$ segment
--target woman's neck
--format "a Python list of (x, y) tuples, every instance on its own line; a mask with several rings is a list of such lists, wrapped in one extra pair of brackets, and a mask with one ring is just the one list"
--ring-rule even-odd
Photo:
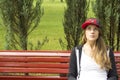
[(88, 41), (85, 43), (85, 46), (90, 47), (88, 48), (94, 49), (96, 42), (92, 42)]

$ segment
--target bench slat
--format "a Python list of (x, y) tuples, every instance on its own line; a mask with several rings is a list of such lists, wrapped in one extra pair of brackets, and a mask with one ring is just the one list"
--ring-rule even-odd
[(3, 80), (67, 80), (67, 77), (50, 77), (52, 76), (47, 77), (43, 77), (39, 76), (41, 77), (37, 76), (24, 76), (26, 77), (22, 76), (0, 76), (0, 79)]
[(12, 61), (17, 62), (68, 62), (69, 60), (69, 58), (67, 57), (61, 57), (63, 58), (59, 57), (0, 57), (0, 62), (14, 62)]
[(36, 57), (41, 56), (43, 57), (46, 56), (50, 57), (51, 55), (52, 57), (57, 56), (59, 57), (62, 56), (60, 57), (65, 56), (63, 57), (67, 56), (66, 57), (70, 56), (70, 53), (58, 52), (19, 52), (15, 51), (17, 52), (0, 52), (0, 56), (17, 56), (20, 57), (18, 56), (24, 57), (22, 56), (26, 57), (25, 56), (29, 57), (27, 56), (32, 57), (30, 56), (34, 57), (32, 56)]
[(54, 73), (52, 74), (59, 73), (68, 73), (68, 69), (64, 69), (54, 68), (10, 68), (4, 67), (0, 67), (0, 72), (18, 72), (31, 73)]
[(35, 63), (30, 63), (32, 62), (26, 63), (22, 63), (18, 62), (20, 63), (16, 62), (0, 62), (0, 67), (20, 67), (33, 68), (68, 68), (68, 63), (61, 63), (63, 64), (59, 63), (37, 63), (39, 62)]
[(116, 57), (115, 61), (116, 63), (120, 63), (120, 59), (117, 59)]

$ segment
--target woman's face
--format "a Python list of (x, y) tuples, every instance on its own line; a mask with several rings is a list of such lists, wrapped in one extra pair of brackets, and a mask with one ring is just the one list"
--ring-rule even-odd
[(88, 25), (90, 26), (87, 26), (85, 30), (85, 34), (87, 39), (87, 41), (96, 41), (98, 39), (99, 35), (99, 30), (97, 26), (93, 25)]

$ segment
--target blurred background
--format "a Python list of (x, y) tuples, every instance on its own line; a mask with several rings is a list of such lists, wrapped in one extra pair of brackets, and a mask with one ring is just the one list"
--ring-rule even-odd
[(0, 50), (70, 50), (75, 46), (81, 44), (81, 40), (82, 32), (81, 25), (86, 19), (91, 17), (99, 19), (102, 27), (105, 43), (109, 46), (115, 51), (120, 51), (120, 5), (120, 0), (0, 0), (0, 33), (1, 31), (0, 38)]

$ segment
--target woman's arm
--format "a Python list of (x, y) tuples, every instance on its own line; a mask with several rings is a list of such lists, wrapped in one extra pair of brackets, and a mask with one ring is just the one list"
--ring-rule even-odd
[(108, 80), (118, 80), (118, 77), (116, 67), (114, 56), (114, 54), (112, 50), (110, 48), (109, 55), (111, 63), (112, 69), (109, 70), (108, 75)]
[(76, 80), (77, 72), (77, 68), (76, 59), (75, 48), (74, 48), (71, 53), (70, 58), (69, 67), (68, 80)]

